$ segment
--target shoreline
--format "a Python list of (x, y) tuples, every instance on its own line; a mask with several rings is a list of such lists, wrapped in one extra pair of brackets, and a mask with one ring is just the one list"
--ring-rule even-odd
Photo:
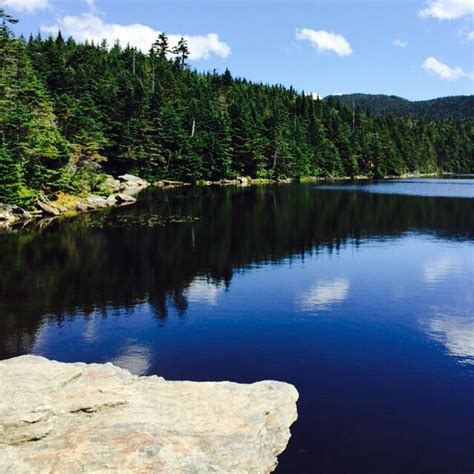
[[(151, 183), (134, 175), (126, 174), (115, 178), (109, 174), (102, 185), (101, 194), (89, 194), (85, 196), (78, 196), (60, 192), (54, 201), (37, 199), (37, 209), (30, 211), (24, 210), (18, 206), (0, 203), (0, 231), (7, 231), (23, 227), (31, 223), (45, 221), (50, 222), (62, 217), (74, 217), (81, 214), (102, 209), (127, 206), (136, 203), (138, 195), (144, 190), (152, 187), (166, 189), (191, 186), (206, 187), (238, 186), (243, 187), (265, 185), (294, 184), (292, 183), (308, 184), (321, 182), (360, 181), (374, 181), (373, 177), (363, 175), (335, 177), (317, 177), (283, 178), (278, 179), (262, 178), (239, 177), (234, 179), (222, 179), (217, 181), (203, 180), (194, 183), (171, 180), (161, 180)], [(409, 173), (398, 176), (385, 176), (378, 180), (408, 179), (434, 177), (457, 176), (456, 173), (441, 172), (443, 173)], [(102, 194), (109, 194), (105, 198)]]

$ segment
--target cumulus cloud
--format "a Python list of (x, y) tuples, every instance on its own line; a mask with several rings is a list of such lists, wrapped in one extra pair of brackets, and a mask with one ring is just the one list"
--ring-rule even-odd
[(419, 15), (423, 18), (434, 18), (442, 20), (451, 20), (458, 19), (466, 15), (474, 14), (474, 4), (473, 0), (428, 0), (426, 7), (419, 12)]
[(299, 301), (300, 309), (307, 310), (318, 310), (328, 309), (331, 305), (339, 303), (345, 300), (348, 296), (350, 285), (348, 280), (344, 278), (339, 278), (334, 280), (317, 282), (315, 286), (303, 294)]
[(296, 39), (298, 40), (309, 41), (318, 52), (318, 53), (331, 52), (335, 53), (340, 56), (347, 56), (352, 54), (352, 49), (348, 41), (342, 35), (322, 30), (317, 31), (309, 28), (303, 28), (301, 29), (297, 29), (296, 34)]
[(39, 10), (43, 10), (51, 7), (49, 0), (0, 0), (0, 7), (8, 7), (14, 10), (20, 11), (21, 12), (32, 13)]
[[(112, 46), (117, 40), (123, 45), (129, 44), (147, 53), (160, 32), (142, 24), (133, 24), (123, 25), (105, 22), (98, 16), (91, 12), (76, 16), (66, 16), (58, 19), (54, 25), (40, 27), (43, 32), (54, 34), (61, 30), (64, 36), (72, 36), (78, 41), (92, 41), (99, 43), (105, 39)], [(168, 35), (171, 47), (175, 46), (182, 36), (187, 40), (190, 52), (189, 58), (193, 60), (206, 59), (212, 55), (216, 55), (225, 58), (229, 56), (231, 52), (229, 45), (219, 39), (217, 33), (210, 33), (196, 36), (174, 34)], [(88, 0), (89, 8), (95, 8), (94, 2)]]
[(451, 67), (441, 62), (433, 57), (428, 57), (424, 62), (421, 67), (426, 70), (434, 73), (442, 79), (447, 80), (456, 80), (462, 78), (468, 78), (472, 80), (474, 79), (474, 74), (465, 72), (464, 70), (459, 67)]
[(91, 13), (95, 13), (97, 12), (97, 8), (96, 5), (95, 0), (85, 0), (86, 3), (89, 8), (89, 10)]
[(399, 39), (397, 39), (393, 41), (393, 45), (397, 47), (404, 48), (406, 47), (408, 43), (403, 41)]
[(471, 29), (464, 28), (460, 30), (459, 29), (458, 35), (461, 40), (463, 43), (468, 42), (474, 41), (474, 31), (469, 30)]

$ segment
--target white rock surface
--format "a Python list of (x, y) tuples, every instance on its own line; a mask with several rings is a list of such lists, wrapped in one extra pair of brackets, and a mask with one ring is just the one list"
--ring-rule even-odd
[(296, 403), (299, 394), (293, 386), (282, 382), (266, 381), (247, 385), (228, 382), (207, 382), (167, 381), (156, 376), (140, 377), (111, 364), (66, 364), (35, 356), (23, 356), (0, 362), (0, 473), (71, 473), (86, 472), (149, 473), (269, 473), (276, 467), (277, 457), (286, 447), (290, 434), (289, 428), (297, 418)]

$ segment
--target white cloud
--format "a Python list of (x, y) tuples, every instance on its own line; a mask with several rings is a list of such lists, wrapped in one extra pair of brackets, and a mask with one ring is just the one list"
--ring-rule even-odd
[(462, 29), (458, 31), (458, 35), (461, 40), (462, 43), (474, 41), (474, 32), (467, 28), (462, 28)]
[(319, 282), (312, 288), (303, 294), (299, 301), (300, 309), (307, 310), (318, 310), (328, 309), (329, 306), (342, 302), (347, 298), (350, 286), (349, 281), (343, 277), (332, 281), (325, 281)]
[(306, 94), (306, 95), (310, 97), (314, 100), (321, 100), (322, 98), (322, 97), (319, 93), (315, 92), (310, 92)]
[(419, 15), (423, 18), (429, 18), (427, 17), (436, 18), (442, 20), (451, 20), (458, 19), (466, 15), (473, 14), (474, 12), (474, 0), (428, 0), (426, 7), (419, 12)]
[(393, 45), (397, 47), (404, 48), (406, 47), (408, 43), (399, 39), (397, 39), (393, 41)]
[(9, 7), (15, 10), (28, 13), (32, 13), (39, 10), (43, 10), (51, 7), (49, 0), (0, 0), (0, 7)]
[[(56, 24), (49, 26), (42, 26), (41, 31), (55, 34), (60, 29), (64, 36), (72, 36), (78, 41), (93, 41), (99, 44), (104, 38), (112, 46), (117, 40), (124, 46), (128, 44), (137, 48), (144, 52), (148, 52), (151, 46), (161, 32), (142, 24), (135, 24), (123, 25), (104, 22), (100, 17), (91, 13), (86, 13), (79, 16), (67, 16), (57, 19)], [(219, 39), (218, 35), (214, 33), (194, 36), (175, 34), (168, 35), (171, 47), (177, 44), (182, 35), (187, 40), (190, 51), (190, 60), (208, 59), (212, 54), (225, 58), (229, 56), (231, 52), (230, 47)], [(89, 7), (94, 8), (94, 1), (88, 1)]]
[(89, 9), (90, 12), (93, 13), (97, 12), (97, 8), (96, 5), (95, 0), (85, 0), (86, 4), (88, 5)]
[(421, 67), (426, 70), (432, 72), (436, 74), (441, 78), (445, 80), (456, 80), (462, 78), (468, 78), (474, 81), (474, 76), (472, 73), (468, 73), (459, 67), (455, 67), (453, 68), (439, 61), (433, 57), (428, 57), (424, 62)]
[(296, 30), (296, 39), (309, 41), (312, 45), (319, 53), (326, 52), (333, 52), (341, 56), (347, 56), (352, 54), (352, 49), (349, 43), (342, 35), (322, 30), (317, 31), (309, 28), (304, 28)]

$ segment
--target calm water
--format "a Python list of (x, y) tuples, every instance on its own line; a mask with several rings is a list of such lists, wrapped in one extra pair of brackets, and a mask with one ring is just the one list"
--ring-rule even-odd
[(355, 183), (320, 186), (320, 189), (356, 190), (364, 192), (388, 194), (440, 197), (467, 198), (474, 198), (473, 180), (474, 176), (468, 179), (461, 177), (447, 178), (441, 179), (437, 178), (425, 179), (397, 179), (381, 181), (376, 183), (372, 183), (365, 181)]
[(169, 379), (253, 381), (272, 378), (294, 383), (300, 392), (299, 415), (288, 449), (280, 458), (280, 473), (472, 473), (474, 466), (474, 180), (415, 180), (368, 185), (322, 186), (309, 185), (239, 188), (202, 188), (147, 192), (136, 206), (87, 215), (38, 230), (0, 236), (0, 359), (31, 352), (64, 361), (112, 362), (139, 374), (159, 374)]

